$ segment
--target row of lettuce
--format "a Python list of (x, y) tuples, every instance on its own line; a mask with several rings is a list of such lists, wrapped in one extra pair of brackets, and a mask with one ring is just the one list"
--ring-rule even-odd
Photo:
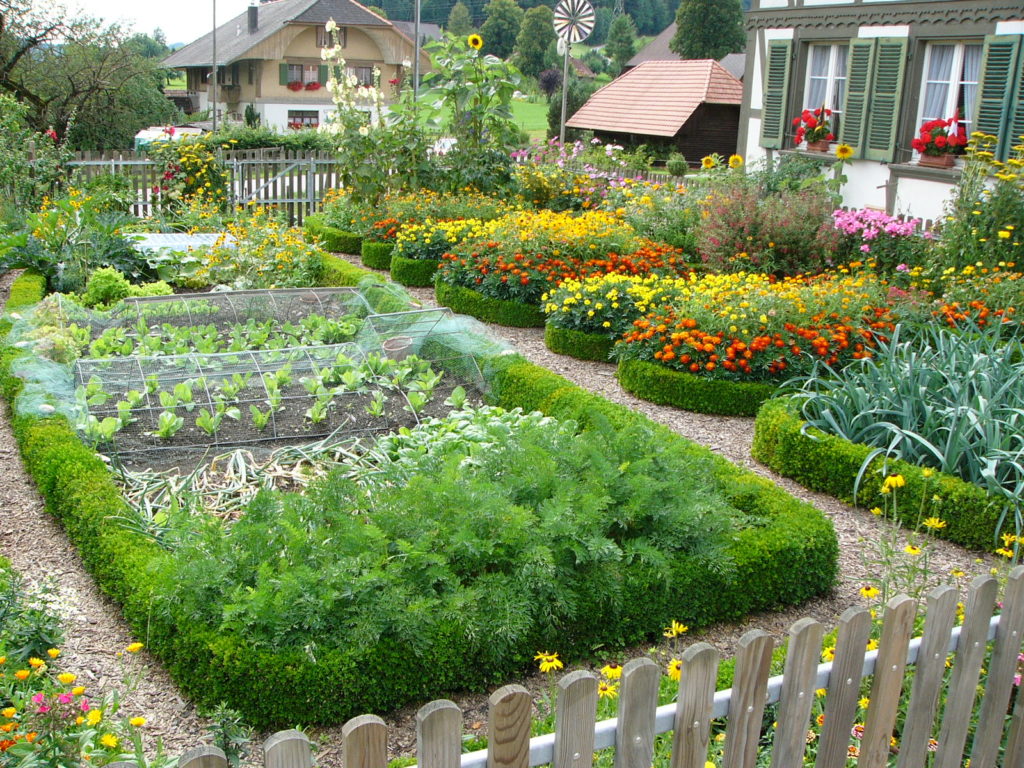
[[(382, 514), (373, 527), (355, 525), (361, 503), (346, 484), (326, 484), (307, 500), (290, 496), (261, 500), (234, 529), (230, 540), (200, 525), (195, 548), (170, 551), (133, 527), (113, 522), (132, 516), (107, 463), (83, 444), (66, 419), (20, 412), (16, 402), (24, 382), (12, 373), (28, 350), (6, 346), (1, 355), (3, 393), (14, 406), (14, 430), (26, 464), (51, 510), (63, 523), (104, 592), (122, 604), (126, 618), (197, 702), (227, 701), (255, 725), (334, 722), (368, 711), (383, 711), (448, 690), (481, 687), (527, 666), (537, 648), (556, 644), (568, 656), (584, 654), (597, 643), (623, 644), (649, 637), (674, 618), (696, 626), (799, 602), (829, 589), (836, 576), (837, 544), (830, 523), (813, 508), (623, 407), (617, 406), (513, 355), (479, 355), (496, 406), (534, 410), (602, 432), (606, 439), (591, 442), (565, 430), (506, 448), (521, 455), (523, 467), (534, 467), (533, 484), (515, 483), (505, 493), (538, 494), (543, 509), (577, 508), (568, 532), (560, 515), (546, 521), (512, 520), (490, 478), (502, 474), (492, 461), (472, 481), (474, 492), (490, 498), (489, 530), (502, 531), (502, 551), (485, 556), (469, 540), (436, 541), (430, 552), (400, 551), (413, 523), (428, 526), (438, 510), (423, 508), (416, 516)], [(314, 541), (295, 532), (341, 530), (346, 519), (355, 529), (335, 539), (361, 546), (361, 580), (347, 579), (349, 598), (327, 591), (322, 578), (329, 565), (297, 567), (311, 556)], [(410, 487), (390, 490), (396, 510), (419, 500), (455, 498), (464, 479), (448, 463)], [(695, 479), (685, 494), (688, 519), (653, 505), (629, 506), (638, 490), (677, 484), (681, 476)], [(16, 280), (8, 308), (14, 310), (41, 298), (46, 280), (30, 272)], [(328, 256), (321, 282), (350, 285), (366, 279), (367, 272)], [(341, 602), (368, 591), (387, 600), (362, 601), (346, 621), (323, 622)], [(423, 605), (423, 621), (397, 621), (399, 605)], [(256, 567), (270, 540), (281, 556)], [(480, 571), (478, 557), (503, 563), (499, 572)], [(283, 592), (297, 597), (289, 611), (278, 611)], [(544, 450), (544, 440), (558, 440), (562, 449)], [(584, 443), (607, 447), (588, 456)], [(488, 611), (464, 609), (482, 599)], [(395, 293), (380, 289), (381, 297), (394, 303)], [(642, 612), (632, 596), (646, 595)], [(695, 537), (695, 521), (709, 532)], [(573, 505), (565, 488), (582, 497)]]

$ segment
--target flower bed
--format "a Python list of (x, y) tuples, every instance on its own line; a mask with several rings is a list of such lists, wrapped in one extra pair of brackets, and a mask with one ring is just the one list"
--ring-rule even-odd
[[(211, 626), (182, 614), (175, 622), (153, 604), (158, 572), (168, 566), (168, 553), (139, 532), (110, 524), (110, 516), (129, 514), (112, 480), (111, 469), (77, 439), (65, 420), (19, 414), (12, 421), (29, 473), (34, 477), (50, 511), (60, 518), (104, 591), (121, 604), (128, 622), (149, 637), (149, 644), (188, 694), (203, 704), (227, 701), (255, 725), (337, 722), (366, 710), (384, 710), (455, 687), (483, 687), (495, 676), (526, 667), (537, 643), (553, 636), (542, 630), (523, 643), (520, 653), (503, 656), (498, 667), (479, 667), (454, 640), (461, 637), (457, 620), (434, 616), (446, 641), (423, 647), (411, 643), (405, 631), (415, 632), (417, 621), (379, 633), (368, 623), (366, 641), (334, 646), (284, 645), (253, 642), (238, 626)], [(685, 618), (694, 626), (803, 601), (830, 588), (836, 575), (837, 546), (833, 529), (823, 515), (779, 489), (623, 407), (617, 406), (517, 357), (480, 357), (498, 405), (538, 409), (556, 418), (572, 418), (587, 426), (604, 421), (620, 435), (648, 434), (653, 441), (629, 455), (674, 456), (700, 465), (691, 472), (757, 524), (739, 528), (720, 555), (707, 560), (675, 559), (668, 570), (644, 565), (637, 573), (658, 581), (671, 573), (671, 589), (651, 588), (635, 593), (650, 598), (639, 602), (628, 588), (617, 614), (615, 643), (658, 632), (668, 616)], [(9, 401), (15, 398), (22, 383), (9, 372), (12, 360), (24, 352), (7, 347), (0, 354), (0, 383)], [(592, 627), (558, 635), (564, 648), (589, 650), (593, 645)], [(593, 627), (608, 629), (608, 603), (591, 610)], [(193, 587), (217, 590), (216, 580), (192, 579)], [(497, 624), (514, 615), (483, 612)], [(25, 300), (32, 291), (17, 285), (15, 294)], [(276, 518), (275, 505), (263, 509)], [(574, 461), (584, 450), (565, 456)], [(557, 591), (549, 599), (557, 605)]]

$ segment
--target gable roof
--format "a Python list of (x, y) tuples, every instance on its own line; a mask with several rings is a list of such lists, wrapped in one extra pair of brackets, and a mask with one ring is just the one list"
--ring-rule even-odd
[[(430, 41), (442, 39), (442, 32), (440, 26), (436, 24), (421, 22), (420, 27), (421, 41)], [(411, 21), (391, 20), (391, 24), (406, 36), (410, 41), (414, 41), (415, 29), (415, 24)]]
[(680, 56), (669, 49), (669, 45), (676, 32), (677, 26), (674, 21), (634, 55), (626, 64), (626, 68), (632, 68), (646, 61), (663, 61), (667, 60), (676, 61), (680, 60)]
[(565, 124), (569, 127), (623, 133), (671, 137), (677, 133), (702, 103), (741, 105), (744, 86), (715, 60), (647, 61), (626, 72), (596, 92)]
[[(340, 24), (348, 25), (390, 27), (391, 23), (352, 0), (275, 0), (258, 5), (258, 29), (254, 32), (248, 32), (248, 10), (217, 28), (217, 60), (220, 65), (228, 64), (245, 57), (247, 52), (291, 23), (312, 24), (324, 24), (332, 17)], [(197, 66), (211, 66), (213, 57), (213, 33), (209, 32), (198, 39), (175, 51), (162, 61), (162, 66), (170, 68)]]

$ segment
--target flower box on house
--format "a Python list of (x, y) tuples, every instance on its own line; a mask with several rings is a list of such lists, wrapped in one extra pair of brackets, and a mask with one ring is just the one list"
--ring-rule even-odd
[(300, 81), (289, 81), (286, 86), (289, 90), (294, 91), (301, 91), (305, 85)]

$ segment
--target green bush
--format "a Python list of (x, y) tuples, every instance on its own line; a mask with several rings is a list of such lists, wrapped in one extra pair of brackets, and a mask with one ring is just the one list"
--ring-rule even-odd
[(512, 327), (543, 327), (545, 321), (544, 314), (538, 307), (500, 299), (491, 298), (471, 289), (453, 284), (437, 279), (435, 283), (435, 290), (438, 303), (460, 313), (470, 315), (484, 321)]
[(666, 162), (666, 170), (670, 175), (680, 177), (686, 175), (689, 169), (686, 158), (681, 153), (673, 152)]
[(390, 264), (391, 276), (394, 281), (407, 286), (425, 287), (433, 285), (437, 269), (437, 262), (406, 258), (396, 255), (392, 255)]
[(390, 269), (393, 256), (394, 246), (394, 242), (378, 242), (363, 240), (361, 247), (361, 260), (364, 266), (374, 269), (385, 270)]
[(326, 287), (345, 286), (357, 286), (362, 280), (374, 274), (366, 270), (351, 264), (343, 258), (326, 253), (323, 260), (324, 264), (322, 274), (319, 284)]
[(797, 403), (789, 398), (778, 398), (765, 403), (757, 414), (752, 456), (782, 475), (793, 479), (811, 490), (823, 492), (847, 502), (869, 507), (884, 506), (885, 496), (880, 492), (885, 475), (902, 474), (907, 484), (899, 490), (898, 515), (906, 526), (915, 527), (925, 504), (931, 514), (947, 522), (947, 527), (933, 533), (968, 547), (990, 550), (997, 544), (999, 533), (1015, 533), (1012, 515), (999, 527), (1003, 499), (958, 478), (940, 472), (926, 478), (924, 468), (902, 461), (877, 457), (865, 471), (855, 501), (853, 493), (858, 474), (873, 449), (805, 426), (800, 416)]
[(621, 360), (618, 369), (619, 382), (625, 390), (641, 398), (655, 403), (672, 405), (687, 410), (703, 413), (736, 416), (754, 416), (763, 402), (772, 396), (777, 390), (776, 385), (753, 382), (738, 382), (714, 379), (670, 369), (660, 365), (641, 360)]
[(326, 224), (321, 213), (305, 217), (304, 226), (308, 239), (316, 239), (324, 250), (333, 253), (355, 254), (360, 253), (362, 239), (360, 235), (333, 227)]
[(95, 270), (89, 276), (86, 283), (85, 291), (82, 297), (82, 302), (85, 306), (103, 309), (108, 308), (122, 299), (130, 295), (130, 285), (126, 277), (114, 268), (107, 267)]
[(545, 326), (545, 344), (553, 352), (568, 355), (581, 360), (608, 361), (610, 352), (616, 341), (607, 335), (581, 332), (576, 330), (558, 327), (548, 322)]

